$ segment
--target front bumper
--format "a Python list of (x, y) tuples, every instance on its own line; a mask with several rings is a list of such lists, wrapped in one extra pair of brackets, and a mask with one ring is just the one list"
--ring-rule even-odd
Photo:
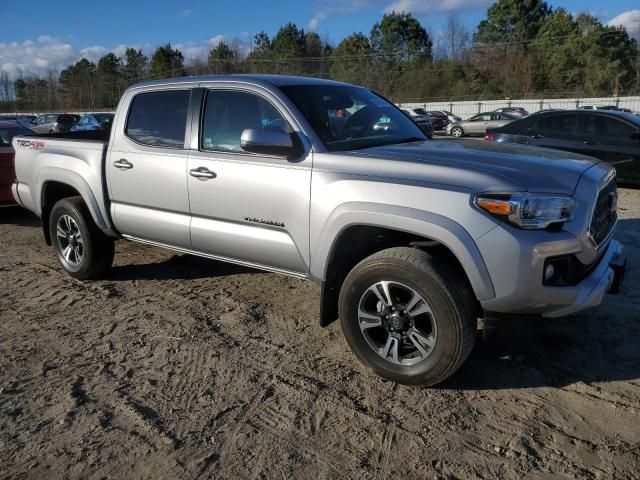
[(496, 294), (494, 298), (481, 301), (484, 311), (508, 314), (532, 314), (547, 317), (559, 317), (598, 305), (610, 290), (619, 290), (620, 280), (624, 277), (625, 259), (622, 245), (614, 239), (609, 240), (607, 244), (602, 246), (602, 252), (598, 258), (593, 258), (594, 268), (576, 285), (554, 286), (543, 284), (544, 267), (546, 259), (568, 254), (582, 255), (584, 247), (580, 240), (567, 232), (558, 232), (550, 238), (545, 232), (513, 232), (514, 229), (496, 228), (478, 240), (478, 244), (490, 274)]
[(554, 318), (564, 316), (589, 308), (594, 307), (602, 303), (604, 296), (608, 293), (617, 294), (621, 289), (625, 274), (626, 268), (626, 257), (623, 251), (623, 247), (617, 240), (612, 240), (606, 252), (600, 260), (598, 265), (588, 277), (574, 287), (576, 293), (574, 302), (570, 305), (543, 313), (543, 317)]

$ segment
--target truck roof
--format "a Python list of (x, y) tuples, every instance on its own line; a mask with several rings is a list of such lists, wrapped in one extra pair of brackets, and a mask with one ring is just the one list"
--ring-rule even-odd
[(226, 75), (201, 75), (184, 77), (180, 77), (140, 82), (132, 85), (128, 88), (140, 88), (174, 84), (188, 83), (186, 84), (211, 81), (242, 81), (260, 84), (268, 84), (274, 86), (305, 85), (351, 85), (347, 83), (330, 80), (311, 77), (262, 74), (230, 74)]

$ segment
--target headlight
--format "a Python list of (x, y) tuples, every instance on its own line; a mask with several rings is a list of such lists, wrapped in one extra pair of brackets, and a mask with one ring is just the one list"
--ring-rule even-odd
[(477, 207), (505, 221), (518, 228), (527, 229), (544, 229), (554, 224), (562, 224), (570, 219), (575, 206), (575, 201), (571, 196), (557, 195), (517, 194), (489, 194), (477, 194), (474, 202)]

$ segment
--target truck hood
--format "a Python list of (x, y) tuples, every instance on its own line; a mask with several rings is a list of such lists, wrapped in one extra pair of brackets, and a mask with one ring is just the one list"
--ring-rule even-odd
[(380, 162), (367, 161), (369, 173), (398, 178), (408, 178), (480, 191), (501, 190), (506, 192), (521, 191), (572, 194), (582, 174), (588, 169), (601, 161), (577, 154), (547, 149), (517, 145), (478, 141), (423, 141), (364, 149), (346, 153), (350, 157), (355, 157), (380, 160)]

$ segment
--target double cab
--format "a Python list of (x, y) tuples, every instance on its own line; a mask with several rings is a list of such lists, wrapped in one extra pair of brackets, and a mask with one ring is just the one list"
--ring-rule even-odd
[(320, 324), (324, 326), (339, 318), (346, 341), (364, 364), (386, 379), (409, 384), (434, 385), (452, 375), (467, 359), (476, 338), (477, 320), (524, 314), (558, 317), (598, 305), (607, 292), (617, 292), (624, 273), (623, 248), (613, 237), (617, 221), (615, 171), (609, 164), (577, 154), (528, 147), (481, 142), (462, 143), (429, 141), (422, 130), (396, 106), (366, 88), (333, 81), (297, 77), (232, 75), (180, 78), (139, 83), (127, 89), (119, 103), (110, 132), (76, 132), (15, 138), (17, 181), (12, 185), (16, 201), (41, 217), (46, 241), (52, 246), (62, 266), (73, 278), (86, 279), (106, 275), (114, 256), (114, 240), (123, 239), (309, 279), (322, 285)]

